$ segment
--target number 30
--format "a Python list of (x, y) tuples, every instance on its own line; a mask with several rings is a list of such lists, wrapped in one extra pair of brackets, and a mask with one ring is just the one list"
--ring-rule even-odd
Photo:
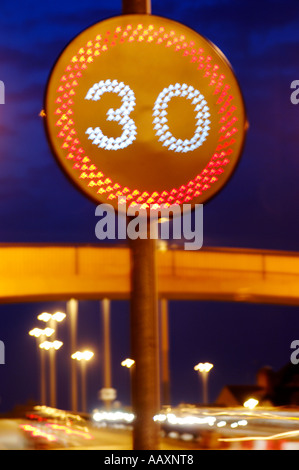
[[(208, 135), (210, 128), (210, 118), (209, 108), (206, 101), (201, 93), (193, 87), (185, 84), (176, 83), (163, 89), (156, 100), (153, 109), (153, 123), (158, 139), (168, 150), (177, 152), (186, 153), (194, 150), (202, 145)], [(107, 113), (107, 120), (117, 122), (122, 128), (122, 132), (121, 136), (116, 138), (105, 136), (99, 127), (93, 128), (89, 127), (86, 132), (94, 145), (107, 150), (117, 150), (125, 148), (132, 144), (136, 138), (137, 134), (137, 129), (134, 120), (129, 117), (135, 106), (135, 95), (133, 91), (129, 86), (115, 80), (112, 81), (108, 79), (94, 84), (88, 91), (85, 99), (89, 100), (98, 101), (105, 92), (115, 93), (121, 97), (122, 105), (116, 110), (110, 108)], [(189, 100), (190, 99), (196, 113), (196, 127), (195, 132), (192, 138), (183, 140), (173, 136), (169, 130), (167, 115), (168, 102), (174, 97), (184, 97)]]

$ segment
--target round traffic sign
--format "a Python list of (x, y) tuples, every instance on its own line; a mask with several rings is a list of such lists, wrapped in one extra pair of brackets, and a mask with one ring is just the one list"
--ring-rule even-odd
[(130, 206), (138, 205), (143, 208), (161, 209), (173, 205), (204, 203), (220, 190), (229, 179), (240, 157), (245, 136), (246, 122), (243, 98), (237, 81), (230, 65), (218, 48), (197, 33), (183, 25), (167, 19), (149, 15), (125, 15), (103, 21), (83, 31), (63, 51), (53, 69), (48, 83), (45, 101), (46, 128), (53, 151), (63, 169), (79, 189), (98, 203), (111, 203), (117, 210), (120, 198)]

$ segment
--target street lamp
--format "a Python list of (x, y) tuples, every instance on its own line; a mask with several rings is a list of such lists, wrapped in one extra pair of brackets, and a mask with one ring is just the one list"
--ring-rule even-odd
[(38, 315), (37, 319), (46, 323), (49, 323), (51, 328), (53, 328), (56, 322), (59, 323), (63, 321), (65, 319), (66, 315), (65, 313), (58, 311), (53, 314), (46, 312), (44, 312)]
[(128, 358), (124, 360), (121, 363), (121, 365), (124, 367), (126, 367), (130, 369), (135, 363), (135, 361), (131, 359)]
[(55, 340), (56, 341), (51, 342), (49, 341), (45, 341), (38, 346), (42, 349), (49, 350), (56, 350), (60, 349), (63, 344), (63, 342)]
[[(45, 405), (46, 403), (46, 387), (45, 364), (45, 357), (44, 352), (42, 349), (40, 352), (40, 364), (41, 368), (40, 385), (40, 393), (41, 405)], [(35, 328), (29, 331), (29, 335), (35, 337), (37, 340), (38, 347), (45, 338), (46, 337), (48, 338), (53, 335), (55, 330), (51, 328), (48, 327), (44, 329), (36, 328)]]
[(51, 342), (50, 341), (46, 341), (42, 342), (39, 346), (42, 350), (50, 351), (50, 402), (52, 407), (55, 408), (56, 406), (56, 370), (55, 355), (55, 351), (59, 350), (63, 344), (61, 341), (56, 340)]
[(209, 371), (213, 368), (213, 364), (207, 363), (198, 363), (195, 367), (194, 365), (194, 370), (198, 371), (202, 378), (203, 384), (203, 400), (204, 404), (207, 404), (208, 402), (208, 389), (207, 385), (208, 375)]
[(250, 398), (244, 402), (243, 405), (244, 407), (249, 409), (253, 409), (258, 405), (259, 401), (256, 399), (254, 398)]
[(86, 362), (90, 360), (91, 360), (94, 355), (94, 353), (90, 351), (86, 350), (82, 352), (78, 351), (70, 356), (72, 357), (71, 358), (80, 362), (81, 366), (81, 389), (82, 411), (85, 412), (87, 408), (86, 403)]
[(60, 323), (61, 322), (65, 319), (66, 315), (65, 313), (58, 311), (53, 314), (46, 312), (44, 312), (38, 315), (37, 319), (46, 323), (49, 323), (51, 328), (53, 328), (54, 327), (56, 323)]
[(52, 320), (59, 322), (63, 321), (65, 319), (66, 315), (65, 313), (58, 311), (53, 314), (47, 313), (49, 312), (44, 312), (38, 315), (37, 319), (46, 323)]
[(51, 319), (52, 315), (52, 314), (45, 312), (42, 313), (37, 316), (37, 319), (46, 323)]
[(53, 329), (48, 327), (44, 329), (36, 328), (35, 328), (29, 331), (29, 335), (37, 338), (41, 338), (43, 336), (50, 337), (56, 331)]

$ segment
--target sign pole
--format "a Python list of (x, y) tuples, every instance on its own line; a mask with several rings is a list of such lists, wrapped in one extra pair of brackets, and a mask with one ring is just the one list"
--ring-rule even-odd
[[(159, 359), (158, 311), (156, 281), (156, 240), (150, 240), (150, 226), (148, 223), (147, 239), (130, 240), (131, 256), (131, 314), (130, 318), (131, 326), (131, 350), (132, 356), (135, 361), (134, 370), (132, 376), (132, 401), (133, 411), (136, 416), (133, 433), (133, 450), (157, 450), (159, 446), (159, 427), (153, 420), (154, 415), (159, 412), (160, 404)], [(151, 14), (151, 0), (122, 0), (122, 14)]]
[(151, 14), (151, 0), (122, 0), (122, 13), (125, 14)]
[[(75, 299), (70, 299), (67, 303), (67, 310), (70, 321), (71, 351), (71, 355), (76, 352), (77, 342), (77, 333), (78, 311), (78, 301)], [(74, 413), (78, 411), (78, 402), (77, 379), (77, 374), (76, 361), (71, 360), (71, 409)]]
[(156, 284), (156, 247), (155, 240), (151, 240), (148, 232), (148, 239), (130, 240), (131, 255), (131, 353), (135, 363), (132, 378), (132, 402), (135, 419), (133, 434), (133, 450), (159, 450), (159, 426), (152, 418), (159, 412), (160, 404), (159, 381), (159, 358), (158, 323), (157, 293)]
[(162, 399), (163, 405), (170, 405), (171, 402), (170, 397), (170, 385), (169, 362), (169, 338), (168, 315), (168, 300), (164, 298), (160, 300), (160, 324), (161, 346), (161, 361), (162, 393)]

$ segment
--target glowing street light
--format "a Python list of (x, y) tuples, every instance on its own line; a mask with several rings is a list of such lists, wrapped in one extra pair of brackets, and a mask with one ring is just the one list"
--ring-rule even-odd
[(52, 320), (56, 321), (57, 322), (61, 322), (65, 319), (66, 315), (65, 313), (58, 311), (52, 315)]
[(95, 354), (91, 351), (86, 350), (82, 352), (78, 351), (71, 355), (71, 358), (80, 362), (81, 366), (81, 390), (82, 410), (85, 413), (87, 408), (86, 403), (86, 365), (87, 361), (91, 360), (94, 355)]
[(249, 398), (248, 400), (244, 402), (243, 406), (246, 408), (251, 409), (253, 409), (258, 405), (259, 401), (257, 399), (253, 398)]
[(124, 367), (126, 367), (130, 369), (135, 363), (135, 361), (129, 358), (125, 359), (125, 360), (121, 362), (121, 365)]
[(213, 364), (207, 363), (198, 363), (194, 368), (194, 370), (198, 371), (202, 373), (203, 372), (208, 372), (213, 368)]
[(61, 322), (65, 319), (66, 315), (65, 313), (58, 311), (53, 314), (47, 313), (49, 312), (44, 312), (39, 315), (38, 315), (37, 319), (46, 323), (47, 323), (52, 320), (57, 322)]
[(194, 365), (194, 370), (199, 372), (201, 375), (203, 383), (203, 400), (204, 404), (207, 404), (208, 402), (208, 390), (207, 386), (208, 374), (213, 367), (213, 364), (207, 363), (198, 363), (195, 367)]
[(56, 340), (51, 342), (49, 341), (44, 341), (38, 346), (43, 350), (50, 351), (50, 397), (51, 407), (55, 408), (56, 406), (56, 371), (55, 356), (55, 352), (61, 348), (63, 344), (63, 342)]
[(42, 349), (48, 350), (52, 349), (56, 350), (60, 349), (63, 344), (63, 342), (55, 340), (56, 341), (51, 342), (47, 341), (45, 341), (38, 346)]
[[(52, 314), (48, 312), (44, 312), (38, 315), (37, 318), (38, 320), (50, 325), (49, 326), (55, 331), (55, 334), (57, 334), (57, 329), (58, 323), (60, 323), (66, 318), (66, 314), (60, 311), (58, 311)], [(53, 338), (55, 339), (55, 335)]]
[(75, 359), (79, 361), (87, 361), (91, 359), (94, 355), (94, 353), (90, 351), (84, 351), (82, 352), (78, 351), (72, 355), (72, 359)]
[(29, 335), (34, 337), (39, 338), (43, 336), (49, 337), (53, 335), (55, 331), (54, 329), (48, 327), (44, 329), (36, 328), (35, 328), (29, 331)]
[(51, 319), (52, 315), (50, 313), (44, 312), (40, 314), (37, 317), (37, 319), (46, 323)]

